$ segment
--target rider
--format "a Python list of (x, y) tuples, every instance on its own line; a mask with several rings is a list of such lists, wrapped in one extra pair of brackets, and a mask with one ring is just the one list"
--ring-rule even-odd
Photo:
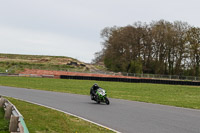
[(96, 83), (91, 87), (90, 92), (91, 98), (93, 101), (96, 97), (96, 91), (100, 88)]

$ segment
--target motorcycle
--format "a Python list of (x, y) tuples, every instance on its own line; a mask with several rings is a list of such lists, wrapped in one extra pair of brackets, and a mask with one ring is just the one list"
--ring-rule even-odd
[(91, 100), (93, 100), (97, 102), (99, 105), (101, 101), (102, 102), (103, 102), (107, 104), (108, 106), (110, 104), (109, 100), (108, 100), (106, 91), (104, 89), (100, 88), (98, 89), (97, 89), (96, 93), (96, 97), (94, 98), (91, 94)]

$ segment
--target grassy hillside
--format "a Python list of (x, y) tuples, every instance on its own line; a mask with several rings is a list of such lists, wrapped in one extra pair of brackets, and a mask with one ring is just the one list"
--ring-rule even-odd
[(0, 72), (6, 72), (6, 70), (10, 73), (18, 73), (26, 68), (31, 69), (35, 69), (54, 70), (61, 70), (68, 71), (66, 70), (81, 71), (89, 71), (91, 67), (90, 65), (86, 64), (75, 59), (69, 57), (59, 56), (49, 56), (31, 55), (27, 55), (9, 54), (0, 54)]

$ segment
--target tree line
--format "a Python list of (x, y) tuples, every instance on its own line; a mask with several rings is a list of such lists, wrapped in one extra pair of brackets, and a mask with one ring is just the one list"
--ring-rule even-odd
[(177, 21), (171, 22), (163, 20), (155, 21), (148, 24), (140, 22), (135, 22), (134, 24), (121, 27), (114, 26), (112, 27), (105, 27), (101, 32), (101, 36), (103, 40), (103, 49), (95, 54), (96, 56), (93, 62), (104, 62), (105, 65), (109, 70), (117, 72), (140, 73), (159, 74), (176, 75), (195, 76), (199, 76), (200, 55), (200, 28), (192, 26), (185, 22)]

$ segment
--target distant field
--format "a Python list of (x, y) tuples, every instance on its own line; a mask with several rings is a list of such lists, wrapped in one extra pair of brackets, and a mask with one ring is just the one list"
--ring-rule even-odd
[(55, 79), (39, 78), (14, 77), (0, 77), (0, 85), (5, 86), (12, 86), (17, 87), (37, 89), (42, 90), (62, 92), (80, 94), (85, 95), (89, 95), (89, 91), (91, 87), (94, 83), (98, 83), (102, 88), (106, 89), (108, 93), (108, 97), (122, 99), (152, 103), (182, 107), (197, 109), (200, 109), (200, 87), (194, 86), (169, 85), (152, 84), (134, 83), (111, 82), (98, 81), (80, 80)]
[[(97, 126), (93, 124), (80, 119), (72, 116), (70, 116), (64, 113), (50, 109), (40, 106), (32, 104), (19, 100), (18, 100), (11, 98), (6, 98), (14, 104), (23, 116), (27, 126), (30, 133), (79, 133), (83, 132), (88, 133), (113, 133), (110, 130)], [(8, 131), (8, 123), (4, 122), (4, 121), (1, 116), (1, 111), (0, 114), (0, 133), (4, 133), (3, 130), (4, 129)]]

